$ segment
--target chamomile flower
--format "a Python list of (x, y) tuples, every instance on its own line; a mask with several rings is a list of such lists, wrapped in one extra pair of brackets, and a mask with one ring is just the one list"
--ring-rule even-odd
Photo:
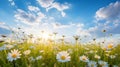
[(9, 52), (7, 58), (9, 61), (18, 60), (16, 59), (20, 58), (21, 54), (19, 53), (21, 52), (15, 49), (13, 50), (11, 50), (10, 54)]
[(98, 59), (102, 58), (100, 56), (96, 54), (94, 57), (94, 58)]
[(84, 56), (80, 56), (79, 59), (84, 62), (88, 62), (89, 60), (87, 56), (83, 55)]
[(89, 53), (91, 53), (91, 54), (95, 52), (92, 50), (90, 50)]
[(6, 47), (2, 46), (0, 47), (0, 51), (2, 51), (6, 49), (4, 48)]
[(25, 55), (29, 55), (31, 52), (31, 50), (27, 50), (22, 53)]
[(97, 63), (94, 61), (89, 61), (88, 63), (88, 67), (97, 67)]
[(98, 64), (102, 67), (108, 67), (108, 63), (104, 61), (98, 61)]
[(42, 59), (42, 56), (38, 56), (37, 55), (36, 60), (38, 60)]
[(7, 44), (9, 45), (5, 45), (6, 50), (7, 49), (10, 49), (14, 47), (13, 45)]
[(116, 56), (114, 55), (110, 55), (111, 60), (112, 59), (116, 58)]
[(35, 59), (35, 58), (31, 56), (32, 57), (27, 58), (30, 60), (28, 61), (33, 61), (34, 63)]
[(113, 67), (119, 67), (117, 65), (113, 65)]
[(111, 55), (108, 54), (104, 54), (108, 57)]
[(62, 51), (60, 52), (56, 55), (56, 59), (60, 62), (66, 62), (70, 61), (70, 58), (72, 57), (70, 57), (68, 52), (66, 51)]
[(40, 50), (39, 53), (43, 53), (44, 51), (45, 50)]
[(4, 44), (4, 45), (0, 47), (0, 51), (5, 50), (11, 49), (15, 46), (8, 44)]
[(111, 49), (115, 46), (112, 44), (108, 44), (107, 47), (109, 49)]
[(105, 52), (107, 49), (106, 47), (102, 47), (102, 48)]

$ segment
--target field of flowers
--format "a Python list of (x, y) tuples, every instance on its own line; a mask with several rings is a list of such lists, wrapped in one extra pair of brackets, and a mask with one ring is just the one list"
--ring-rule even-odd
[[(44, 43), (44, 41), (40, 41), (42, 40), (40, 38), (38, 43), (33, 43), (27, 40), (23, 40), (23, 42), (8, 42), (0, 41), (0, 67), (120, 67), (120, 44), (117, 44), (115, 47), (113, 43), (110, 43), (105, 46), (104, 47), (105, 43), (104, 42), (100, 43), (96, 43), (95, 40), (97, 39), (93, 39), (93, 41), (95, 42), (91, 43), (82, 44), (78, 42), (79, 38), (78, 36), (74, 36), (75, 42), (74, 44), (70, 43), (65, 43), (64, 38), (64, 36), (62, 36), (61, 42), (56, 42), (49, 39), (48, 41), (49, 41), (48, 43)], [(2, 35), (3, 38), (7, 37), (3, 35)], [(32, 38), (31, 36), (30, 38)]]

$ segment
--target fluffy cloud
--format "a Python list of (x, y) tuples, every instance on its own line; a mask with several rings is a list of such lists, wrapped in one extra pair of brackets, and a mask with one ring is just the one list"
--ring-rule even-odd
[(6, 24), (4, 22), (0, 22), (0, 25)]
[(14, 0), (8, 0), (12, 6), (15, 6), (15, 4)]
[(96, 13), (95, 17), (98, 21), (103, 20), (107, 21), (107, 23), (114, 22), (114, 24), (119, 23), (120, 21), (120, 2), (117, 1), (117, 2), (109, 4), (108, 6), (100, 8)]
[(30, 6), (28, 6), (29, 11), (25, 11), (21, 9), (17, 9), (16, 14), (14, 16), (16, 19), (16, 21), (23, 22), (26, 24), (39, 23), (42, 21), (43, 18), (44, 20), (45, 16), (40, 10), (38, 7)]
[(54, 1), (55, 0), (37, 0), (38, 2), (41, 6), (41, 7), (46, 8), (50, 7)]
[(120, 26), (120, 2), (118, 1), (114, 2), (116, 3), (110, 3), (108, 6), (100, 8), (100, 9), (96, 11), (96, 13), (95, 18), (97, 23), (95, 27), (92, 27), (94, 28), (90, 30), (94, 30), (95, 34), (98, 36), (103, 36), (103, 33), (101, 32), (104, 28), (105, 29), (108, 31), (105, 33), (110, 34), (110, 33), (115, 34), (119, 34), (120, 32), (119, 30)]
[(86, 36), (91, 36), (90, 32), (86, 29), (80, 28), (77, 29), (77, 34), (83, 37)]
[(28, 6), (28, 9), (31, 11), (39, 12), (41, 10), (37, 7), (33, 6)]
[(62, 17), (63, 15), (63, 17), (67, 14), (63, 11), (69, 8), (68, 5), (70, 4), (64, 3), (66, 4), (62, 4), (55, 2), (48, 8), (46, 9), (48, 10), (54, 8), (56, 8), (59, 12), (60, 10)]
[(57, 2), (54, 2), (54, 0), (37, 0), (38, 2), (41, 6), (41, 7), (46, 8), (46, 12), (47, 11), (53, 8), (54, 8), (61, 12), (61, 14), (63, 17), (67, 14), (63, 11), (69, 8), (69, 4), (67, 3), (61, 4)]
[(0, 22), (0, 28), (3, 29), (10, 30), (10, 28), (4, 23), (6, 22)]
[(7, 25), (6, 26), (4, 22), (0, 22), (0, 34), (9, 34), (10, 33), (10, 29)]
[(53, 28), (57, 29), (62, 28), (68, 28), (74, 26), (76, 24), (68, 24), (64, 25), (58, 22), (59, 23), (51, 23), (53, 27)]

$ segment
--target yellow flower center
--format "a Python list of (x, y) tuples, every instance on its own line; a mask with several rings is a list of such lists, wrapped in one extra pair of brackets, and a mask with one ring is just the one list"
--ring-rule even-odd
[(91, 64), (91, 67), (94, 67), (94, 64)]
[(105, 66), (105, 64), (101, 64), (101, 66)]
[(61, 56), (61, 59), (64, 60), (67, 58), (65, 56)]
[(104, 48), (102, 49), (105, 51), (108, 49)]
[(83, 57), (82, 60), (86, 60), (86, 57)]
[(16, 54), (12, 54), (12, 57), (15, 58), (18, 56)]
[(112, 48), (114, 46), (111, 44), (107, 46), (109, 47), (107, 48)]

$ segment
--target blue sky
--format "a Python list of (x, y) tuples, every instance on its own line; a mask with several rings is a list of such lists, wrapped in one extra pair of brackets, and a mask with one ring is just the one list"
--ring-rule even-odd
[[(8, 26), (14, 30), (16, 31), (18, 27), (20, 27), (27, 33), (25, 34), (30, 34), (39, 35), (40, 32), (37, 31), (44, 30), (46, 31), (46, 33), (50, 34), (53, 32), (58, 32), (60, 37), (63, 34), (69, 37), (69, 36), (78, 35), (82, 37), (87, 36), (93, 38), (97, 38), (103, 37), (103, 32), (102, 34), (101, 30), (105, 29), (107, 30), (107, 34), (112, 34), (115, 36), (120, 34), (119, 30), (120, 26), (120, 1), (118, 0), (78, 0), (1, 0), (0, 3), (0, 30), (3, 32), (0, 32), (0, 34), (6, 33), (6, 31), (10, 30), (8, 27)], [(3, 31), (4, 28), (4, 33)]]

